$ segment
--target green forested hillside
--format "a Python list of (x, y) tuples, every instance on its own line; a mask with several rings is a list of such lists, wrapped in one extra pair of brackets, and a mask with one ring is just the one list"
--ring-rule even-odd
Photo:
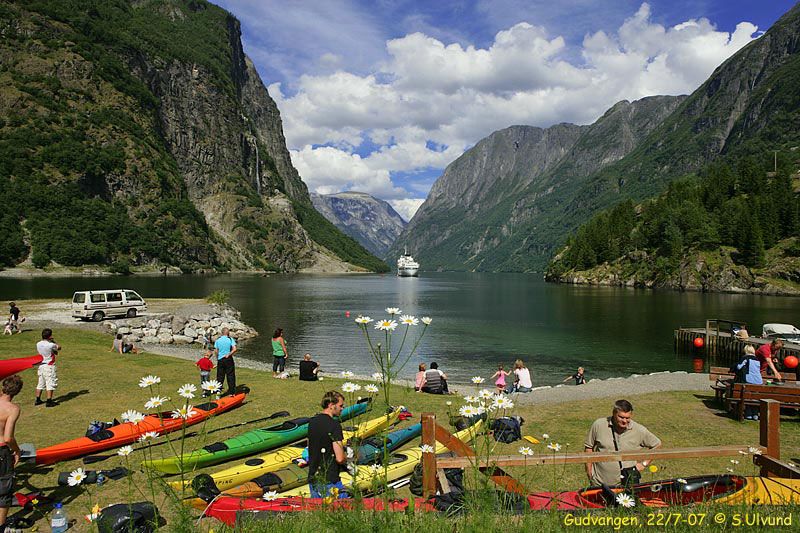
[[(305, 186), (289, 162), (277, 110), (254, 71), (248, 70), (240, 44), (238, 21), (222, 9), (204, 0), (0, 0), (0, 203), (0, 266), (11, 266), (28, 256), (37, 267), (53, 261), (65, 265), (163, 263), (185, 268), (273, 268), (292, 271), (311, 264), (315, 259), (298, 212), (272, 207), (271, 196), (289, 196), (289, 203), (312, 206)], [(386, 266), (330, 225), (313, 224), (314, 241), (325, 241), (339, 258), (365, 268), (386, 270)]]
[[(800, 257), (800, 199), (792, 175), (800, 162), (796, 151), (780, 154), (777, 172), (773, 172), (771, 161), (749, 157), (739, 159), (732, 165), (721, 163), (708, 165), (700, 174), (671, 182), (663, 194), (638, 206), (628, 200), (598, 214), (585, 224), (568, 240), (566, 248), (550, 263), (547, 274), (549, 279), (558, 280), (566, 279), (576, 272), (588, 271), (600, 265), (615, 263), (614, 274), (621, 283), (634, 278), (639, 283), (664, 281), (674, 277), (685, 264), (686, 258), (694, 256), (698, 252), (717, 252), (723, 249), (733, 263), (727, 267), (740, 265), (757, 271), (774, 266), (775, 259), (786, 257)], [(799, 271), (785, 278), (798, 283)]]

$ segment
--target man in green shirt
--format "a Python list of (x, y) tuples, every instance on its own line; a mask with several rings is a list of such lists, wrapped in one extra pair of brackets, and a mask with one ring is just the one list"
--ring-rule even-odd
[[(644, 426), (632, 421), (633, 405), (626, 400), (617, 400), (614, 405), (611, 417), (598, 418), (592, 425), (584, 443), (586, 453), (622, 451), (634, 451), (642, 449), (655, 449), (661, 445), (661, 441)], [(586, 463), (587, 476), (594, 485), (617, 486), (622, 484), (621, 478), (623, 469), (634, 467), (639, 471), (644, 470), (650, 462), (646, 460), (641, 462), (631, 461), (604, 462), (598, 463)]]

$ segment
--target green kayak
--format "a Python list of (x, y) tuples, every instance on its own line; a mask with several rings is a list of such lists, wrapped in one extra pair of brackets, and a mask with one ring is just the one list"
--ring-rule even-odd
[[(221, 442), (210, 444), (200, 449), (177, 456), (154, 460), (143, 461), (143, 467), (170, 474), (176, 474), (221, 463), (233, 459), (281, 447), (307, 437), (309, 418), (298, 418), (268, 427), (253, 430)], [(368, 406), (368, 402), (362, 402), (345, 408), (342, 412), (340, 419), (346, 420), (365, 413)]]

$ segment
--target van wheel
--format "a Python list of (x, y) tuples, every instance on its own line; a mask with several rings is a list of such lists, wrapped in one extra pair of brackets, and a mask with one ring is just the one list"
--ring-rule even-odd
[(92, 321), (97, 322), (101, 322), (104, 318), (105, 314), (101, 311), (97, 311), (93, 313), (92, 317)]
[(132, 308), (128, 310), (126, 315), (128, 319), (129, 318), (135, 318), (137, 315), (137, 310), (133, 308)]

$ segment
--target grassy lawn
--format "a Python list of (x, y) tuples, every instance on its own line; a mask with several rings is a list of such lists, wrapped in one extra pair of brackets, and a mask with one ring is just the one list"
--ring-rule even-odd
[[(143, 411), (150, 392), (137, 386), (140, 378), (150, 373), (162, 377), (161, 394), (177, 398), (177, 388), (186, 382), (197, 383), (198, 371), (192, 362), (146, 353), (122, 356), (109, 351), (111, 337), (96, 332), (65, 328), (54, 330), (54, 337), (64, 347), (58, 361), (59, 386), (55, 396), (61, 403), (53, 409), (33, 405), (36, 370), (25, 370), (21, 375), (26, 383), (18, 400), (23, 409), (16, 436), (20, 443), (31, 442), (41, 448), (83, 435), (91, 420), (111, 420), (129, 408)], [(710, 388), (708, 393), (673, 392), (629, 397), (635, 407), (635, 418), (661, 438), (665, 447), (758, 443), (758, 423), (738, 423), (709, 407), (713, 398)], [(330, 377), (315, 383), (273, 379), (270, 374), (246, 369), (237, 369), (238, 382), (249, 386), (252, 391), (243, 407), (210, 420), (205, 427), (212, 435), (200, 434), (187, 440), (186, 449), (194, 449), (259, 426), (245, 423), (280, 410), (288, 410), (292, 417), (315, 414), (323, 391), (339, 387), (343, 380)], [(148, 485), (146, 476), (136, 468), (144, 455), (138, 450), (128, 457), (135, 470), (132, 486), (126, 479), (80, 488), (57, 487), (57, 475), (84, 466), (80, 459), (42, 468), (19, 467), (16, 488), (24, 493), (38, 488), (64, 501), (72, 519), (88, 511), (91, 506), (150, 499), (149, 491), (138, 492)], [(523, 433), (541, 439), (545, 432), (566, 451), (579, 451), (592, 420), (609, 414), (614, 398), (540, 406), (519, 406), (513, 411), (524, 418)], [(271, 529), (284, 530), (315, 528), (361, 530), (384, 526), (412, 530), (455, 530), (451, 520), (417, 517), (383, 517), (385, 525), (361, 518), (326, 522), (327, 518), (291, 517), (271, 524)], [(575, 489), (586, 485), (583, 464), (554, 467), (533, 467), (512, 472), (532, 490)], [(659, 472), (645, 474), (645, 480), (725, 472), (727, 467), (747, 476), (757, 472), (747, 457), (740, 456), (741, 464), (733, 465), (727, 457), (658, 463)], [(458, 396), (443, 397), (419, 394), (402, 386), (392, 391), (393, 404), (406, 406), (416, 417), (422, 412), (433, 411), (445, 426), (448, 410), (455, 411), (461, 404)], [(800, 463), (800, 425), (796, 416), (783, 416), (781, 427), (782, 459)], [(0, 337), (0, 359), (34, 354), (39, 332), (27, 331), (20, 335)], [(539, 529), (564, 528), (560, 513), (546, 513), (520, 519), (520, 524)], [(160, 491), (156, 502), (170, 523), (176, 522), (178, 506)], [(457, 529), (468, 530), (480, 522), (481, 528), (500, 527), (503, 517), (486, 515)], [(503, 444), (491, 442), (495, 454), (516, 454), (523, 442)], [(114, 457), (84, 468), (107, 469), (126, 464), (123, 457)], [(154, 457), (169, 456), (169, 447), (163, 444), (152, 449)], [(220, 530), (219, 522), (204, 519), (199, 528)], [(364, 368), (351, 370), (365, 375), (373, 370)], [(533, 446), (536, 451), (546, 451), (543, 444)], [(398, 490), (400, 498), (408, 495), (407, 489)], [(228, 465), (206, 468), (210, 472)]]

